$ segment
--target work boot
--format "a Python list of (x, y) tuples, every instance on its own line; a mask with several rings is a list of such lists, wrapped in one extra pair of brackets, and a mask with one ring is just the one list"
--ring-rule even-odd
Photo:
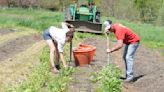
[(61, 70), (60, 65), (56, 65), (54, 66), (58, 69), (56, 70), (60, 70), (60, 68)]
[(131, 79), (126, 79), (122, 82), (127, 83), (133, 83), (134, 82), (133, 78)]

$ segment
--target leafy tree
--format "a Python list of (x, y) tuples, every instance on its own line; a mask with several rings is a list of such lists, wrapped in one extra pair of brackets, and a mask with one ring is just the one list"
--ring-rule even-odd
[(101, 3), (101, 12), (105, 15), (109, 15), (115, 17), (116, 16), (115, 12), (116, 10), (117, 4), (119, 0), (102, 0)]
[(160, 10), (159, 9), (159, 13), (157, 23), (160, 25), (164, 25), (164, 1), (163, 4)]
[(139, 18), (139, 12), (133, 4), (133, 0), (102, 0), (101, 3), (101, 11), (103, 14), (103, 15), (115, 17), (116, 18), (123, 19), (138, 20)]
[(116, 15), (115, 17), (121, 19), (135, 20), (139, 20), (139, 14), (138, 16), (139, 12), (136, 8), (136, 7), (133, 6), (133, 1), (131, 0), (119, 0), (119, 2), (118, 3), (115, 11)]
[(156, 20), (158, 16), (158, 11), (160, 8), (162, 4), (160, 4), (164, 1), (162, 0), (134, 0), (134, 4), (140, 12), (140, 15), (141, 21), (146, 22), (152, 22)]

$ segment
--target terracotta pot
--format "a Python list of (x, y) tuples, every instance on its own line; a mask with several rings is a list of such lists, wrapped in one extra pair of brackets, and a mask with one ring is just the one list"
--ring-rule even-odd
[(78, 66), (83, 66), (89, 64), (90, 64), (90, 63), (93, 59), (94, 53), (95, 55), (96, 47), (91, 45), (86, 45), (82, 44), (80, 45), (79, 46), (79, 47), (73, 51), (73, 55), (75, 60), (75, 65)]

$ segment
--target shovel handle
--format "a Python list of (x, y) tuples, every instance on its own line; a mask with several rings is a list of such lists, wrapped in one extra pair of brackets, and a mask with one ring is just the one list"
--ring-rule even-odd
[(69, 65), (70, 67), (70, 63), (72, 60), (72, 40), (70, 43), (70, 58)]
[[(107, 40), (106, 45), (108, 49), (109, 47), (109, 38), (106, 32), (105, 31), (105, 35)], [(110, 64), (110, 60), (109, 57), (110, 59), (110, 54), (108, 53), (107, 52), (108, 56), (108, 60), (107, 58), (108, 64), (109, 65)]]

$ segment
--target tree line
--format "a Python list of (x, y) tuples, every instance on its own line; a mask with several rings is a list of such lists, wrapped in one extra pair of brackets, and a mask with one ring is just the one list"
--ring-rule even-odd
[[(98, 9), (101, 13), (102, 15), (107, 16), (111, 16), (120, 19), (127, 19), (133, 21), (140, 21), (146, 23), (150, 23), (160, 25), (164, 25), (164, 0), (93, 0)], [(70, 4), (74, 2), (72, 1), (77, 1), (75, 0), (0, 0), (0, 6), (3, 7), (13, 7), (30, 8), (28, 7), (35, 8), (42, 8), (54, 10), (59, 10), (61, 11)], [(87, 4), (87, 1), (89, 0), (78, 0), (78, 4)]]
[[(121, 19), (126, 19), (134, 21), (141, 21), (145, 23), (152, 23), (158, 25), (164, 25), (164, 0), (102, 0), (101, 3), (101, 9), (102, 13), (105, 13), (103, 14), (111, 16)], [(106, 12), (107, 11), (109, 12)]]

